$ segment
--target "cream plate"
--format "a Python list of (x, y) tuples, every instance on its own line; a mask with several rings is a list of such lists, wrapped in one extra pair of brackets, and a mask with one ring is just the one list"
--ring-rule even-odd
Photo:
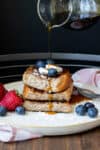
[[(23, 128), (31, 130), (34, 133), (38, 133), (44, 135), (64, 135), (77, 133), (89, 130), (95, 127), (100, 126), (100, 100), (98, 99), (94, 99), (93, 102), (95, 104), (99, 111), (98, 117), (92, 119), (87, 116), (82, 117), (77, 115), (75, 112), (71, 113), (66, 113), (68, 114), (62, 113), (57, 113), (53, 115), (47, 114), (48, 113), (38, 112), (26, 112), (26, 115), (19, 115), (13, 112), (12, 113), (8, 113), (7, 116), (3, 117), (0, 117), (0, 125), (10, 125), (17, 128)], [(5, 83), (5, 87), (9, 90), (13, 89), (18, 90), (21, 95), (23, 88), (23, 83), (20, 81), (17, 82), (14, 82), (6, 84)]]

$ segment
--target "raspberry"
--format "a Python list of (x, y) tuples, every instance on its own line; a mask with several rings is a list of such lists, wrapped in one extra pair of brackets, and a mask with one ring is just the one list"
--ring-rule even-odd
[(8, 91), (1, 101), (0, 104), (0, 105), (5, 107), (6, 109), (10, 111), (14, 111), (17, 106), (21, 106), (23, 102), (22, 98), (21, 97), (17, 95), (15, 90), (10, 90), (12, 91)]
[(0, 83), (0, 100), (3, 98), (7, 91), (4, 87), (2, 83)]

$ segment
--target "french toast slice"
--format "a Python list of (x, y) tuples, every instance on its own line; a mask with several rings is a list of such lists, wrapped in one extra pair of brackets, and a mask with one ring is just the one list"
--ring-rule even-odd
[(55, 101), (69, 101), (71, 97), (73, 89), (73, 85), (71, 84), (70, 83), (70, 87), (63, 91), (58, 93), (55, 93), (51, 94), (44, 91), (41, 91), (33, 88), (26, 85), (24, 85), (23, 93), (23, 97), (24, 99), (28, 99), (34, 101), (32, 100), (36, 101), (38, 100), (41, 101), (45, 101), (49, 100), (53, 101), (57, 100)]
[(71, 75), (69, 71), (66, 69), (59, 75), (56, 77), (50, 77), (43, 75), (40, 74), (37, 69), (33, 66), (29, 67), (28, 67), (24, 73), (23, 76), (23, 83), (31, 87), (35, 88), (39, 90), (44, 90), (45, 92), (52, 93), (52, 92), (55, 93), (63, 91), (68, 88), (69, 88), (71, 83), (72, 83)]
[(23, 106), (24, 106), (26, 110), (30, 111), (43, 112), (57, 112), (68, 113), (72, 112), (72, 105), (66, 102), (43, 102), (37, 101), (39, 102), (26, 100), (25, 102), (24, 100)]

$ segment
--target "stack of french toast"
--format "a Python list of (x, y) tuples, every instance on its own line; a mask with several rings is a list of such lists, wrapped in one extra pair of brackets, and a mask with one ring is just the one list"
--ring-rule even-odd
[(69, 102), (70, 101), (73, 89), (73, 83), (71, 77), (71, 75), (68, 69), (62, 67), (55, 64), (53, 63), (55, 62), (48, 60), (50, 61), (37, 61), (35, 65), (28, 67), (23, 74), (23, 79), (24, 87), (23, 92), (24, 104), (23, 104), (26, 110), (30, 111), (43, 112), (65, 112), (63, 113), (71, 112), (72, 110), (72, 108)]

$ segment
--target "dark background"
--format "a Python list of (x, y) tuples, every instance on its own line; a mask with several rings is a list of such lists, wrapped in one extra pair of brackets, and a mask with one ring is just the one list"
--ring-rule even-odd
[[(47, 52), (48, 48), (48, 44), (47, 40), (48, 35), (46, 30), (44, 26), (42, 24), (37, 15), (36, 8), (36, 1), (38, 0), (0, 0), (0, 54), (16, 53), (31, 52)], [(79, 32), (75, 31), (71, 31), (67, 29), (61, 28), (53, 30), (51, 41), (52, 45), (51, 47), (52, 47), (53, 52), (61, 52), (72, 53), (70, 52), (77, 53), (84, 53), (95, 54), (99, 54), (100, 46), (100, 22), (99, 22), (91, 28), (90, 29)]]

